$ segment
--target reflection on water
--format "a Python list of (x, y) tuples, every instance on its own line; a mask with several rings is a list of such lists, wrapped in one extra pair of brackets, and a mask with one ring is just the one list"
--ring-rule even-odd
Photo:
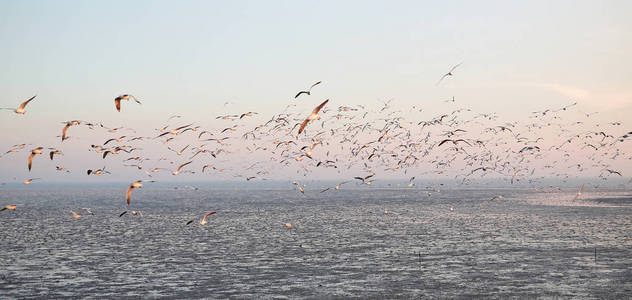
[[(580, 201), (570, 203), (575, 191), (549, 193), (503, 190), (454, 190), (431, 194), (413, 189), (345, 189), (325, 193), (307, 192), (303, 195), (294, 190), (176, 190), (144, 189), (134, 193), (133, 209), (144, 212), (143, 218), (128, 214), (119, 218), (125, 198), (120, 189), (58, 190), (1, 190), (0, 205), (18, 203), (18, 210), (0, 212), (0, 298), (39, 296), (45, 298), (97, 298), (121, 296), (196, 298), (310, 297), (315, 298), (348, 297), (453, 297), (492, 296), (497, 298), (538, 296), (559, 297), (626, 297), (632, 294), (632, 204), (630, 193), (619, 191), (585, 193)], [(197, 224), (206, 211), (217, 211), (203, 228)], [(81, 207), (91, 207), (95, 215), (88, 215)], [(73, 220), (71, 210), (81, 213), (81, 218)], [(498, 194), (504, 194), (504, 199), (487, 201)], [(191, 219), (197, 220), (188, 227), (184, 224)]]

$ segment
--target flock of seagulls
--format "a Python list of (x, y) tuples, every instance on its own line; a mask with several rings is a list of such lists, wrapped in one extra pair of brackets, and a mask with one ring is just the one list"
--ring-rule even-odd
[[(293, 169), (297, 176), (307, 178), (314, 172), (336, 173), (347, 178), (336, 185), (319, 189), (319, 193), (334, 192), (353, 182), (358, 186), (370, 186), (381, 174), (407, 176), (408, 180), (402, 184), (402, 188), (415, 188), (416, 175), (453, 176), (457, 184), (470, 185), (478, 178), (500, 178), (510, 184), (525, 183), (540, 189), (545, 179), (551, 177), (566, 181), (583, 172), (598, 170), (600, 179), (606, 180), (611, 176), (625, 176), (616, 167), (621, 160), (630, 161), (632, 157), (622, 146), (632, 139), (632, 133), (618, 129), (624, 124), (617, 122), (589, 124), (590, 116), (583, 113), (572, 115), (576, 102), (558, 108), (554, 107), (530, 113), (528, 122), (504, 121), (495, 113), (476, 112), (453, 99), (449, 101), (437, 101), (448, 110), (438, 114), (432, 114), (417, 106), (401, 109), (387, 101), (375, 109), (365, 105), (331, 107), (330, 99), (323, 100), (305, 119), (305, 111), (297, 110), (296, 102), (288, 105), (282, 112), (261, 120), (259, 113), (253, 111), (228, 113), (216, 117), (215, 122), (223, 122), (219, 128), (205, 128), (192, 122), (176, 125), (183, 117), (175, 114), (152, 133), (138, 134), (135, 128), (108, 127), (100, 123), (76, 120), (62, 122), (61, 143), (66, 146), (79, 144), (67, 142), (72, 127), (84, 127), (105, 135), (100, 145), (84, 145), (85, 149), (95, 153), (95, 159), (107, 161), (101, 169), (87, 169), (87, 175), (108, 176), (115, 169), (106, 169), (106, 165), (119, 163), (119, 167), (131, 167), (137, 179), (130, 184), (125, 193), (125, 210), (120, 215), (143, 216), (139, 210), (132, 210), (132, 192), (164, 173), (174, 176), (183, 174), (203, 176), (211, 175), (242, 177), (246, 182), (268, 179), (275, 171)], [(0, 157), (14, 156), (23, 151), (27, 152), (27, 170), (31, 172), (34, 160), (46, 150), (44, 146), (31, 147), (24, 143), (9, 148)], [(48, 148), (50, 160), (63, 161), (66, 156), (60, 146)], [(121, 102), (126, 100), (141, 103), (134, 95), (124, 94), (114, 98), (116, 111), (121, 113)], [(441, 184), (429, 183), (422, 189), (429, 196), (440, 191)], [(294, 97), (312, 96), (312, 89), (323, 82), (318, 80), (306, 90), (299, 91)], [(300, 194), (308, 192), (307, 186), (298, 180), (292, 180)], [(34, 96), (12, 111), (24, 116), (26, 107)], [(454, 74), (460, 62), (438, 80), (437, 85)], [(206, 212), (199, 224), (206, 225), (208, 217), (217, 212)], [(157, 148), (164, 148), (172, 156), (156, 155)], [(57, 165), (56, 170), (63, 174), (73, 171)], [(17, 205), (6, 205), (0, 211), (15, 210)], [(572, 201), (579, 199), (584, 189), (583, 184)], [(24, 179), (25, 186), (42, 178)], [(488, 201), (503, 200), (503, 195), (495, 195)], [(72, 210), (72, 218), (79, 219), (82, 215)]]

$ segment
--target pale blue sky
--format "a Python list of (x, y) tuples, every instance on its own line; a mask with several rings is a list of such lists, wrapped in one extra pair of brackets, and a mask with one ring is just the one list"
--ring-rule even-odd
[[(149, 123), (156, 127), (171, 114), (181, 114), (203, 126), (212, 118), (228, 111), (221, 105), (228, 100), (235, 103), (234, 111), (257, 111), (268, 117), (282, 109), (297, 91), (317, 80), (325, 82), (319, 89), (321, 96), (336, 100), (336, 105), (377, 104), (377, 100), (394, 98), (397, 103), (432, 108), (438, 100), (456, 96), (463, 104), (480, 111), (493, 111), (508, 117), (525, 117), (527, 112), (577, 101), (581, 111), (600, 111), (599, 119), (625, 121), (632, 114), (632, 21), (628, 15), (632, 8), (631, 1), (539, 1), (519, 2), (497, 1), (214, 1), (0, 1), (0, 91), (0, 107), (14, 107), (35, 93), (39, 96), (28, 108), (25, 117), (0, 110), (0, 128), (15, 132), (0, 142), (0, 151), (21, 142), (52, 145), (61, 129), (60, 122), (75, 119), (98, 121), (108, 124), (140, 127)], [(124, 102), (124, 113), (114, 112), (112, 98), (123, 93), (132, 93), (143, 99), (143, 106)], [(464, 62), (454, 77), (438, 87), (435, 83), (453, 64)], [(4, 160), (5, 170), (12, 169), (14, 163)], [(3, 171), (0, 175), (5, 181), (10, 176)]]

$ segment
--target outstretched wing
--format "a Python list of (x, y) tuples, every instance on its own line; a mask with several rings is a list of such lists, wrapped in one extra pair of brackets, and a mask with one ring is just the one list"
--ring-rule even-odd
[(19, 109), (24, 109), (27, 104), (34, 99), (37, 95), (36, 95), (32, 97), (26, 101), (22, 103), (19, 107)]
[(317, 114), (322, 108), (322, 107), (328, 103), (329, 99), (326, 100), (314, 109), (312, 113), (315, 114)]
[(28, 168), (29, 172), (31, 170), (33, 157), (36, 155), (32, 153), (31, 153), (28, 158)]
[(308, 94), (308, 92), (306, 91), (300, 91), (294, 98), (296, 99), (298, 97), (302, 94)]
[(129, 187), (126, 193), (126, 198), (127, 206), (129, 206), (130, 205), (131, 195), (133, 188), (134, 187)]
[(453, 68), (448, 72), (451, 73), (458, 67), (462, 64), (462, 62), (458, 64), (453, 67)]
[(310, 92), (312, 88), (321, 83), (321, 81), (319, 81), (317, 82), (312, 85), (311, 84), (310, 90)]
[(298, 131), (298, 134), (301, 134), (305, 127), (309, 121), (309, 119), (305, 119), (301, 125)]
[(120, 97), (118, 97), (113, 101), (115, 102), (115, 106), (118, 112), (119, 111), (120, 113), (120, 101), (121, 101)]

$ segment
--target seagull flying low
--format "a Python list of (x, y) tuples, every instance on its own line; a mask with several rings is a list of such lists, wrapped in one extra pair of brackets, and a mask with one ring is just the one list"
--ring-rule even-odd
[(115, 98), (114, 100), (117, 111), (119, 111), (120, 113), (121, 100), (128, 100), (128, 102), (130, 98), (132, 99), (139, 104), (141, 104), (141, 103), (137, 98), (130, 94), (124, 94)]
[(0, 212), (3, 212), (1, 211), (8, 210), (13, 211), (18, 207), (15, 205), (8, 205), (0, 209)]
[(20, 105), (17, 109), (7, 108), (3, 108), (1, 109), (13, 110), (15, 113), (20, 114), (25, 114), (25, 109), (24, 109), (26, 105), (36, 97), (36, 95), (34, 96), (22, 103)]
[[(132, 190), (135, 188), (142, 188), (143, 184), (141, 183), (146, 180), (138, 180), (134, 182), (133, 182), (127, 190), (126, 193), (126, 200), (128, 208), (130, 204)], [(147, 181), (150, 182), (154, 182), (152, 179), (151, 181)]]
[(579, 190), (576, 194), (573, 199), (573, 201), (577, 200), (582, 194), (584, 186), (584, 184), (582, 184)]
[(296, 99), (297, 98), (302, 94), (312, 95), (311, 94), (311, 89), (315, 86), (321, 83), (321, 81), (319, 81), (311, 85), (309, 89), (306, 91), (301, 91), (298, 93), (297, 94), (294, 98)]
[(449, 72), (442, 76), (439, 81), (438, 81), (436, 85), (438, 85), (445, 77), (449, 76), (453, 76), (453, 73), (452, 72), (463, 63), (460, 63), (451, 68)]
[(297, 186), (300, 192), (304, 194), (304, 186), (299, 183), (300, 182), (295, 181), (291, 183)]
[(305, 127), (308, 123), (309, 121), (316, 120), (320, 119), (320, 115), (318, 113), (324, 106), (325, 105), (328, 103), (329, 99), (327, 99), (314, 109), (310, 115), (304, 120), (300, 127), (298, 131), (298, 134), (301, 134)]
[[(200, 225), (202, 225), (202, 226), (208, 223), (207, 220), (207, 218), (208, 216), (216, 214), (216, 213), (214, 210), (213, 212), (209, 212), (204, 215), (202, 220), (200, 221)], [(188, 225), (194, 221), (195, 220), (191, 220), (187, 222), (186, 225)]]

